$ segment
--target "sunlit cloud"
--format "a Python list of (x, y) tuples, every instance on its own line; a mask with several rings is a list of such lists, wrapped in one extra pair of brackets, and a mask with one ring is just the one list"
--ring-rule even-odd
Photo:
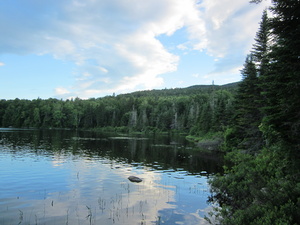
[(61, 87), (57, 87), (55, 90), (56, 95), (65, 95), (70, 93), (70, 91), (65, 88)]
[[(173, 47), (187, 54), (192, 51), (203, 51), (218, 60), (215, 66), (215, 70), (208, 74), (217, 73), (221, 71), (229, 71), (243, 62), (243, 57), (249, 50), (253, 42), (254, 32), (258, 27), (258, 20), (261, 16), (262, 10), (269, 4), (270, 0), (264, 2), (258, 5), (250, 4), (246, 1), (188, 0), (154, 0), (150, 1), (130, 0), (98, 0), (80, 2), (76, 0), (43, 3), (32, 2), (20, 5), (29, 11), (35, 8), (39, 9), (34, 16), (29, 17), (24, 9), (17, 17), (0, 10), (6, 20), (2, 20), (1, 28), (3, 34), (0, 38), (0, 53), (27, 54), (35, 54), (39, 55), (50, 54), (56, 59), (74, 62), (74, 83), (66, 87), (57, 87), (54, 92), (58, 97), (77, 96), (85, 98), (99, 96), (109, 93), (122, 93), (135, 90), (158, 88), (163, 87), (165, 81), (163, 75), (177, 71), (181, 59), (179, 54), (172, 52), (159, 41), (159, 36), (163, 35), (176, 38), (176, 31), (184, 28), (187, 39)], [(234, 60), (230, 64), (232, 68), (221, 67), (234, 55), (238, 55), (239, 60)], [(4, 26), (5, 22), (10, 23), (10, 27)]]
[(108, 73), (109, 72), (106, 68), (102, 67), (98, 67), (100, 68), (98, 69), (104, 73)]
[[(257, 19), (260, 19), (262, 10), (266, 8), (270, 4), (270, 0), (264, 2), (258, 5), (249, 3), (248, 1), (229, 1), (231, 0), (218, 1), (204, 0), (200, 5), (203, 10), (201, 16), (205, 23), (205, 28), (204, 35), (199, 37), (199, 44), (196, 45), (196, 48), (201, 49), (201, 47), (207, 49), (208, 53), (215, 57), (224, 57), (234, 51), (238, 51), (247, 52), (253, 42), (253, 38), (258, 27)], [(200, 40), (204, 37), (204, 42)]]

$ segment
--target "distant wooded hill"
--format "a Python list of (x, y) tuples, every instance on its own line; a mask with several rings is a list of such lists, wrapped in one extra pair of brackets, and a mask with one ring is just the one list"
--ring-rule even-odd
[(130, 93), (123, 95), (131, 95), (139, 97), (139, 96), (158, 95), (172, 95), (170, 96), (177, 95), (186, 95), (199, 94), (199, 92), (209, 92), (213, 90), (226, 89), (230, 91), (236, 90), (238, 87), (239, 82), (233, 82), (235, 83), (231, 83), (223, 85), (194, 85), (189, 87), (183, 88), (162, 89), (158, 90), (152, 90), (138, 91)]
[(218, 131), (228, 124), (234, 112), (233, 106), (234, 94), (238, 86), (238, 83), (223, 85), (197, 85), (185, 88), (166, 89), (160, 90), (140, 91), (131, 93), (84, 100), (78, 98), (69, 100), (60, 100), (51, 98), (44, 100), (40, 99), (30, 100), (19, 99), (11, 100), (0, 100), (0, 127), (26, 127), (49, 128), (69, 128), (73, 129), (82, 128), (101, 128), (106, 127), (117, 128), (124, 131), (152, 131), (157, 130), (161, 131), (176, 130), (186, 131), (196, 135), (204, 134), (210, 131)]

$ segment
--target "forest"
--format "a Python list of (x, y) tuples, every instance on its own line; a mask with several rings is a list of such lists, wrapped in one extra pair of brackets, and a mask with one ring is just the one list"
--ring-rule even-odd
[(219, 131), (228, 125), (230, 120), (229, 118), (233, 113), (233, 93), (237, 88), (237, 84), (220, 86), (214, 85), (202, 85), (185, 88), (145, 91), (137, 92), (115, 96), (109, 96), (101, 98), (84, 100), (78, 98), (69, 100), (48, 99), (44, 100), (40, 99), (30, 100), (19, 99), (9, 100), (0, 100), (0, 127), (19, 127), (52, 128), (87, 129), (106, 129), (106, 130), (127, 132), (131, 131), (148, 132), (177, 131), (187, 132), (196, 135)]
[[(225, 153), (224, 171), (210, 179), (212, 193), (209, 200), (215, 207), (211, 214), (215, 219), (207, 218), (208, 222), (222, 224), (262, 224), (266, 225), (281, 224), (299, 224), (300, 216), (300, 73), (300, 0), (273, 0), (269, 10), (264, 11), (252, 50), (246, 58), (244, 66), (241, 72), (242, 82), (222, 86), (214, 85), (197, 85), (185, 88), (143, 91), (114, 96), (84, 100), (78, 98), (69, 100), (47, 99), (26, 100), (22, 99), (8, 100), (0, 100), (0, 127), (68, 128), (73, 129), (99, 129), (103, 128), (125, 132), (135, 131), (144, 132), (177, 131), (200, 137), (212, 133), (221, 133), (223, 141), (220, 149)], [(255, 4), (259, 4), (260, 0), (251, 0)]]
[[(241, 72), (243, 78), (235, 97), (235, 114), (233, 120), (224, 133), (223, 149), (226, 153), (225, 158), (224, 174), (219, 174), (210, 180), (211, 188), (213, 193), (208, 201), (219, 204), (211, 213), (220, 224), (262, 224), (266, 225), (277, 224), (300, 224), (300, 103), (300, 0), (273, 0), (269, 10), (270, 18), (267, 11), (264, 11), (252, 50), (245, 60), (244, 68)], [(253, 3), (259, 3), (261, 0), (254, 0)]]

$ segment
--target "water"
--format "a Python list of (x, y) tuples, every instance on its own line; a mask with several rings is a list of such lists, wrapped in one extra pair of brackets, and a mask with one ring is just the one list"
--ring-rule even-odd
[[(195, 151), (192, 144), (186, 142), (183, 137), (158, 136), (154, 137), (138, 136), (134, 137), (61, 130), (26, 130), (0, 129), (0, 224), (71, 224), (169, 224), (207, 224), (204, 217), (211, 208), (207, 203), (207, 199), (210, 194), (207, 179), (221, 169), (222, 163), (217, 154)], [(132, 183), (127, 178), (132, 175), (137, 176), (144, 180), (140, 183)]]

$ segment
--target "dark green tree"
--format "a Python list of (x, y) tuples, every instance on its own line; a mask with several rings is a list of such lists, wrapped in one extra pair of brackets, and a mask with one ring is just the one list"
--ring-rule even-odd
[[(239, 86), (238, 93), (237, 91), (235, 105), (236, 111), (236, 115), (234, 120), (234, 124), (232, 128), (232, 132), (228, 135), (231, 135), (230, 140), (231, 144), (225, 143), (227, 146), (227, 151), (235, 148), (242, 149), (249, 151), (257, 151), (261, 148), (262, 144), (262, 136), (259, 127), (261, 122), (260, 101), (259, 103), (260, 96), (260, 92), (258, 84), (257, 70), (251, 54), (246, 57), (246, 59), (243, 70), (241, 72), (243, 79)], [(226, 141), (228, 138), (226, 136)]]
[(254, 44), (251, 52), (253, 57), (253, 61), (254, 61), (257, 67), (258, 72), (258, 76), (262, 76), (267, 73), (268, 69), (269, 62), (270, 44), (271, 33), (270, 24), (267, 13), (266, 9), (263, 13), (263, 14), (258, 32), (256, 33), (255, 42)]
[[(259, 83), (258, 88), (262, 88), (261, 95), (265, 101), (258, 101), (258, 109), (263, 112), (262, 117), (256, 121), (256, 125), (261, 122), (259, 127), (263, 134), (266, 141), (265, 146), (254, 154), (249, 154), (236, 150), (226, 154), (228, 164), (225, 168), (225, 176), (220, 175), (211, 180), (211, 186), (214, 193), (211, 198), (212, 202), (217, 201), (222, 209), (217, 209), (216, 214), (222, 224), (298, 224), (300, 220), (300, 176), (299, 172), (300, 158), (299, 146), (300, 142), (299, 126), (300, 122), (300, 103), (299, 99), (300, 93), (300, 26), (300, 0), (274, 0), (271, 8), (274, 16), (269, 23), (272, 39), (272, 44), (269, 52), (265, 55), (259, 54), (254, 57), (259, 73)], [(257, 101), (245, 101), (242, 97), (241, 92), (244, 88), (239, 90), (237, 97), (238, 114), (235, 124), (240, 130), (246, 125), (243, 116), (255, 105)], [(243, 73), (249, 76), (249, 72), (254, 70), (254, 63), (247, 59)], [(235, 137), (232, 131), (227, 135), (228, 141), (239, 149), (238, 143), (233, 141)], [(263, 45), (258, 43), (254, 47), (253, 54), (260, 53)], [(245, 85), (245, 78), (240, 86)], [(241, 138), (245, 138), (245, 134), (241, 134)], [(256, 0), (252, 2), (261, 2)], [(256, 37), (264, 37), (259, 35)]]
[(264, 110), (266, 117), (264, 121), (266, 126), (270, 129), (274, 129), (278, 133), (280, 138), (284, 141), (298, 149), (300, 146), (300, 92), (300, 37), (300, 0), (273, 0), (273, 6), (271, 9), (274, 15), (271, 21), (271, 25), (273, 32), (275, 43), (270, 54), (270, 68), (264, 84), (265, 92), (265, 97), (267, 100), (267, 104)]

